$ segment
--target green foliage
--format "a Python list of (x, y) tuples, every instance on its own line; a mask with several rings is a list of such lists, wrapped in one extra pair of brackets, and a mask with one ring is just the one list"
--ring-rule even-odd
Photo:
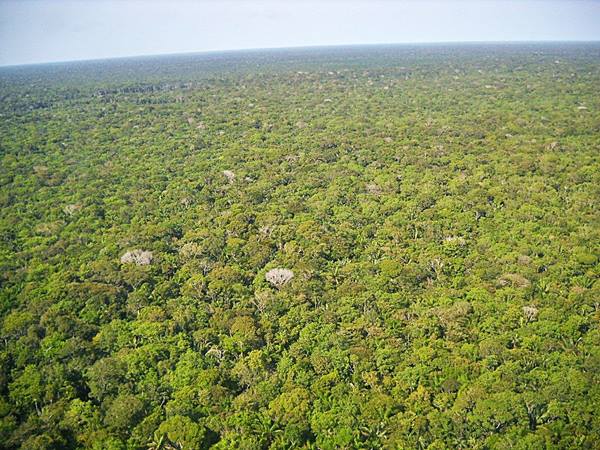
[[(0, 448), (46, 449), (357, 448), (596, 448), (600, 439), (600, 263), (599, 48), (597, 44), (397, 46), (193, 55), (0, 69)], [(278, 284), (267, 276), (274, 268), (294, 275)]]

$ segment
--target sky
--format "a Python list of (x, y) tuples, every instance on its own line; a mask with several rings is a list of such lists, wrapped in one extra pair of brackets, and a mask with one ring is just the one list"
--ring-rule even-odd
[(130, 56), (256, 48), (392, 43), (494, 41), (529, 41), (600, 40), (600, 0), (262, 0), (0, 0), (0, 65), (8, 65)]

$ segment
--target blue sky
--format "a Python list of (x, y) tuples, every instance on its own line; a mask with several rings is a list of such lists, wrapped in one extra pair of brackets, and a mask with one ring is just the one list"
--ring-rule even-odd
[(0, 65), (18, 64), (140, 55), (252, 48), (351, 44), (474, 41), (573, 40), (600, 40), (600, 1), (596, 0), (287, 0), (201, 0), (195, 1), (169, 0), (0, 0)]

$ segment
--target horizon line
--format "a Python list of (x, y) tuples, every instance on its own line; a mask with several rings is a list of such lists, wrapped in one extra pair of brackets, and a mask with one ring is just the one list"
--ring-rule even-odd
[(160, 53), (135, 54), (131, 55), (61, 60), (57, 60), (10, 64), (0, 64), (0, 69), (9, 68), (15, 68), (46, 65), (78, 63), (87, 63), (133, 59), (178, 56), (207, 55), (225, 53), (252, 52), (284, 50), (291, 50), (356, 47), (399, 46), (421, 46), (426, 45), (437, 46), (447, 45), (498, 44), (510, 45), (521, 44), (600, 44), (600, 40), (585, 40), (575, 39), (559, 40), (506, 40), (502, 41), (492, 40), (466, 40), (430, 41), (366, 43), (335, 44), (259, 47), (254, 47), (208, 50)]

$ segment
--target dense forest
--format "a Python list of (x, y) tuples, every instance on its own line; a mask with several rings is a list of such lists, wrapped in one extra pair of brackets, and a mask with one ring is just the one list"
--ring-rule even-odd
[(215, 53), (0, 68), (0, 447), (28, 449), (451, 449), (600, 449), (600, 44), (375, 46)]

